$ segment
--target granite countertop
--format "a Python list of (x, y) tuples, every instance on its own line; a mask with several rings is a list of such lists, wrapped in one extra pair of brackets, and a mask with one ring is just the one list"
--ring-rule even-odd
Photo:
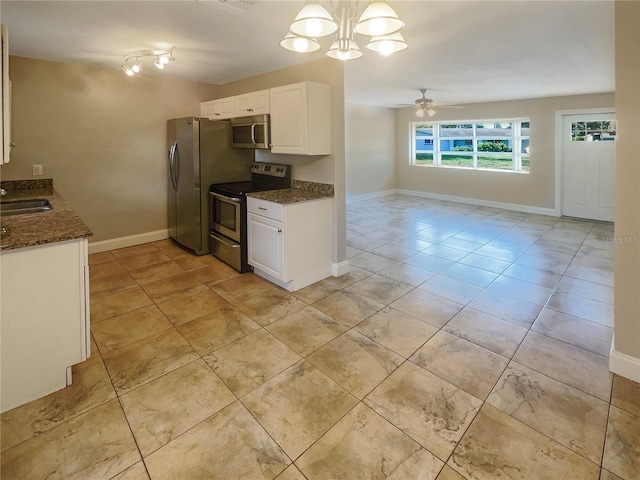
[(293, 180), (291, 188), (248, 193), (247, 196), (282, 204), (289, 204), (325, 198), (331, 198), (335, 195), (333, 185), (295, 180)]
[(10, 229), (10, 235), (2, 235), (0, 249), (5, 250), (22, 248), (80, 238), (88, 237), (93, 234), (79, 216), (67, 206), (63, 199), (54, 189), (52, 179), (44, 179), (42, 180), (10, 181), (1, 182), (2, 187), (7, 190), (7, 194), (0, 201), (7, 202), (15, 200), (36, 199), (48, 199), (52, 206), (51, 210), (43, 212), (6, 216), (0, 216), (0, 222), (2, 227)]

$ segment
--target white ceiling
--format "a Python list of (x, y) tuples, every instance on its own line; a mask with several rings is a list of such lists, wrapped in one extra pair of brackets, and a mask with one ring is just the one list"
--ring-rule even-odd
[[(614, 1), (483, 1), (458, 1), (388, 1), (406, 24), (403, 34), (410, 48), (389, 58), (382, 58), (365, 48), (366, 37), (355, 36), (365, 56), (345, 64), (347, 101), (389, 107), (414, 103), (420, 87), (430, 88), (429, 96), (440, 102), (468, 103), (614, 91)], [(279, 42), (304, 1), (261, 0), (243, 13), (234, 13), (194, 0), (172, 1), (1, 1), (0, 18), (10, 31), (10, 54), (20, 56), (119, 69), (125, 57), (139, 50), (176, 46), (173, 63), (159, 73), (148, 61), (144, 73), (170, 75), (201, 82), (221, 84), (322, 57), (331, 40), (321, 39), (324, 51), (309, 55), (297, 54), (279, 48)], [(322, 0), (326, 8), (338, 4), (336, 0)], [(360, 0), (360, 8), (368, 2)]]

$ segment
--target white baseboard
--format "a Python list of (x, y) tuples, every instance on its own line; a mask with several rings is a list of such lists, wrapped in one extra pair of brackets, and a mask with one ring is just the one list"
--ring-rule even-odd
[(152, 242), (169, 238), (168, 230), (166, 229), (111, 239), (90, 243), (89, 244), (89, 254), (98, 253), (142, 244)]
[(433, 199), (489, 207), (517, 211), (527, 213), (555, 216), (561, 216), (560, 209), (537, 207), (526, 205), (498, 202), (474, 198), (440, 194), (427, 192), (400, 189), (396, 189), (393, 193)]
[(617, 351), (614, 348), (614, 341), (612, 343), (609, 360), (609, 370), (614, 373), (634, 381), (640, 383), (640, 359)]
[(345, 203), (349, 204), (366, 200), (392, 195), (399, 192), (397, 189), (388, 190), (366, 194), (352, 196), (348, 196)]
[(339, 263), (333, 263), (332, 266), (332, 274), (334, 277), (338, 277), (348, 273), (350, 272), (350, 264), (348, 260), (346, 260)]

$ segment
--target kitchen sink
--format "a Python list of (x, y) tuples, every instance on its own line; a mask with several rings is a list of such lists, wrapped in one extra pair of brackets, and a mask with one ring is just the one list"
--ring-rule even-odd
[(0, 215), (4, 216), (42, 212), (47, 211), (52, 209), (51, 203), (46, 199), (31, 199), (29, 200), (24, 200), (4, 201), (0, 202)]

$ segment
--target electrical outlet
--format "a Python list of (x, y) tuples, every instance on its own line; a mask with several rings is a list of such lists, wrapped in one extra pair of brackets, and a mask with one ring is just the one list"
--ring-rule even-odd
[(32, 172), (33, 176), (39, 176), (43, 175), (43, 166), (40, 164), (33, 164), (32, 167)]

